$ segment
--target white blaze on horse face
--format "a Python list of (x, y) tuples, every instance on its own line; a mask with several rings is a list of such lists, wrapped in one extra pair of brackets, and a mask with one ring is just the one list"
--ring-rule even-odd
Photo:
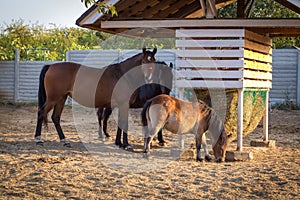
[(144, 64), (142, 65), (142, 69), (145, 79), (145, 81), (147, 84), (152, 83), (152, 76), (154, 71), (154, 67), (152, 63), (148, 64)]

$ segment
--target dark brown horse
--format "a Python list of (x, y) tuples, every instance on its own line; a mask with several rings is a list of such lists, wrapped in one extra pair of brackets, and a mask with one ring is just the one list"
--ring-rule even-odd
[(142, 113), (142, 120), (145, 137), (145, 145), (144, 152), (147, 153), (150, 149), (150, 144), (153, 138), (162, 127), (173, 133), (177, 133), (181, 134), (188, 133), (194, 133), (196, 139), (197, 157), (197, 161), (203, 161), (200, 150), (202, 144), (205, 151), (205, 159), (210, 161), (210, 158), (206, 146), (206, 132), (210, 132), (212, 136), (212, 142), (214, 155), (218, 162), (224, 161), (226, 152), (228, 137), (225, 131), (223, 123), (218, 117), (213, 109), (209, 107), (202, 101), (192, 103), (180, 100), (170, 96), (163, 94), (153, 98), (145, 103)]
[[(173, 72), (172, 74), (173, 65), (171, 62), (169, 67), (165, 62), (156, 62), (150, 76), (147, 77), (147, 80), (145, 80), (145, 84), (141, 86), (133, 93), (130, 108), (142, 108), (146, 101), (160, 94), (169, 94), (172, 88), (173, 78)], [(103, 114), (103, 109), (99, 108), (97, 112), (99, 125), (99, 138), (103, 138), (102, 129), (106, 137), (111, 137), (107, 131), (107, 123), (108, 119), (112, 112), (112, 108), (105, 108), (104, 112)], [(158, 139), (160, 146), (164, 146), (165, 142), (162, 135), (161, 129), (158, 133)], [(103, 118), (103, 126), (102, 125), (102, 116)]]
[[(60, 125), (60, 118), (66, 100), (68, 96), (72, 97), (75, 101), (84, 106), (98, 108), (111, 107), (115, 107), (119, 108), (118, 125), (118, 129), (115, 144), (127, 148), (131, 148), (128, 142), (127, 134), (128, 126), (128, 112), (132, 93), (141, 85), (145, 83), (145, 77), (150, 76), (155, 60), (156, 48), (152, 51), (148, 51), (144, 48), (142, 53), (136, 55), (118, 64), (113, 64), (101, 69), (93, 68), (70, 62), (63, 62), (45, 66), (42, 70), (40, 76), (40, 80), (38, 96), (38, 116), (35, 136), (38, 144), (42, 144), (41, 135), (42, 123), (47, 124), (47, 115), (49, 111), (53, 109), (52, 120), (58, 133), (60, 140), (66, 145), (71, 145), (66, 140)], [(123, 145), (121, 141), (122, 130), (123, 132)]]

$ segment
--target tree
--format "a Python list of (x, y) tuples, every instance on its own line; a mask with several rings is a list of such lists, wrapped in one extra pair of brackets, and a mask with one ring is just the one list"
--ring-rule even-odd
[(94, 5), (98, 7), (98, 11), (101, 13), (107, 14), (111, 14), (113, 16), (118, 16), (118, 14), (116, 8), (115, 9), (114, 5), (107, 4), (107, 3), (103, 1), (105, 0), (81, 0), (81, 2), (85, 4), (86, 7), (88, 7), (92, 5)]
[[(298, 18), (299, 16), (298, 14), (273, 0), (257, 0), (251, 16), (251, 18)], [(288, 38), (273, 38), (273, 48), (280, 48), (288, 46), (300, 46), (300, 37), (294, 38), (286, 37)], [(218, 10), (218, 18), (235, 18), (236, 16), (237, 4), (236, 2), (234, 3), (229, 5)]]
[(28, 25), (30, 24), (25, 24), (23, 20), (16, 20), (12, 24), (0, 27), (0, 60), (14, 60), (14, 51), (16, 48), (20, 50), (20, 60), (65, 60), (65, 55), (68, 50), (74, 50), (91, 49), (100, 48), (98, 42), (112, 36), (110, 34), (100, 33), (95, 31), (76, 28), (60, 28), (53, 25), (53, 28), (47, 29), (44, 26), (36, 24)]

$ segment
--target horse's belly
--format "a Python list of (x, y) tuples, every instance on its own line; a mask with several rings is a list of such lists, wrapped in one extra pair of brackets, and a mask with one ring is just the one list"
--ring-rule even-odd
[(185, 120), (183, 121), (178, 119), (178, 117), (174, 116), (170, 116), (167, 123), (166, 123), (164, 128), (173, 133), (179, 134), (183, 134), (193, 132), (195, 123), (194, 124), (194, 120), (190, 121), (189, 120)]

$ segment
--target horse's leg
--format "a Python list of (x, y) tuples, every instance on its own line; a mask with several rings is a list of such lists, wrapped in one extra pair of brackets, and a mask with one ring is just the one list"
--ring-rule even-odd
[(153, 139), (161, 129), (162, 128), (158, 125), (154, 125), (154, 127), (152, 124), (152, 126), (148, 124), (148, 127), (144, 127), (144, 134), (145, 132), (144, 137), (144, 153), (148, 153), (150, 150), (151, 143)]
[(102, 126), (102, 116), (104, 108), (98, 108), (97, 112), (98, 124), (99, 125), (98, 130), (98, 135), (99, 139), (103, 139)]
[(160, 147), (161, 146), (165, 146), (166, 144), (166, 143), (163, 138), (162, 132), (162, 128), (160, 131), (159, 129), (158, 135), (158, 139)]
[[(122, 120), (122, 115), (124, 115), (124, 111), (122, 110), (125, 110), (119, 107), (118, 114), (118, 125), (116, 137), (115, 144), (116, 145), (120, 147), (124, 147), (124, 146), (121, 141), (122, 131), (123, 133), (123, 128), (122, 126), (124, 122)], [(127, 113), (127, 117), (128, 119), (128, 115)], [(124, 119), (124, 116), (123, 117)]]
[(202, 162), (204, 160), (201, 155), (201, 148), (202, 140), (203, 132), (198, 133), (200, 132), (196, 133), (195, 139), (196, 141), (196, 160)]
[(37, 141), (37, 144), (43, 144), (43, 141), (41, 139), (41, 134), (43, 121), (44, 111), (44, 107), (38, 111), (37, 124), (36, 128), (35, 137)]
[(126, 105), (119, 108), (119, 117), (118, 122), (119, 120), (119, 126), (120, 128), (123, 132), (123, 148), (127, 149), (128, 150), (133, 150), (132, 146), (128, 144), (128, 133), (127, 135), (128, 129), (128, 118), (129, 106)]
[(43, 143), (42, 139), (41, 138), (41, 134), (42, 126), (43, 122), (44, 122), (47, 129), (48, 129), (47, 120), (47, 115), (50, 110), (52, 110), (55, 104), (55, 102), (53, 101), (46, 100), (45, 104), (43, 105), (41, 109), (39, 109), (38, 114), (37, 124), (35, 136), (36, 142), (38, 145), (42, 145)]
[(51, 117), (56, 129), (59, 136), (60, 140), (63, 144), (65, 146), (70, 147), (70, 144), (66, 139), (61, 127), (60, 122), (61, 116), (64, 106), (67, 96), (63, 97), (54, 107), (53, 113)]
[(122, 147), (121, 139), (122, 131), (122, 129), (118, 126), (120, 125), (118, 125), (116, 137), (115, 144), (116, 145), (120, 147)]
[(107, 132), (107, 123), (110, 116), (112, 112), (112, 109), (108, 107), (108, 108), (105, 109), (104, 115), (103, 119), (104, 117), (103, 122), (103, 131), (106, 136), (106, 137), (110, 137), (110, 136)]
[(202, 136), (201, 142), (205, 153), (205, 160), (207, 161), (211, 161), (212, 158), (210, 156), (207, 149), (206, 135), (205, 132)]

